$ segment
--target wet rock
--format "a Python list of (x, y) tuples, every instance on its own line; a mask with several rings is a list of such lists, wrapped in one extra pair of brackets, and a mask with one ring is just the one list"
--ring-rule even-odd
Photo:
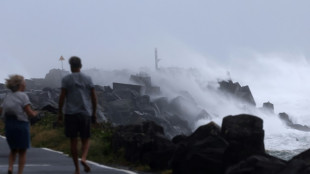
[(310, 127), (309, 127), (305, 125), (297, 124), (293, 123), (289, 117), (289, 115), (285, 113), (279, 113), (279, 117), (288, 127), (298, 130), (303, 131), (310, 132)]
[(265, 102), (264, 104), (263, 102), (263, 110), (266, 111), (270, 113), (274, 113), (274, 105), (273, 104), (269, 102)]
[[(209, 124), (199, 127), (193, 134), (188, 137), (178, 137), (182, 139), (177, 141), (178, 145), (173, 157), (170, 162), (172, 169), (174, 174), (189, 174), (187, 173), (196, 174), (204, 174), (202, 173), (219, 174), (224, 173), (224, 166), (223, 159), (225, 150), (228, 145), (227, 141), (220, 135), (220, 130), (219, 126), (214, 123), (209, 123)], [(176, 141), (177, 136), (174, 140)]]
[(249, 87), (247, 86), (241, 86), (238, 82), (234, 83), (230, 80), (228, 81), (220, 81), (219, 83), (220, 87), (219, 88), (220, 90), (225, 92), (241, 100), (246, 102), (251, 105), (256, 106), (256, 104), (253, 96)]
[(51, 69), (46, 75), (43, 82), (43, 87), (57, 88), (61, 87), (61, 82), (63, 77), (71, 73), (69, 72), (64, 70), (58, 69)]
[(221, 132), (223, 136), (229, 143), (229, 145), (225, 152), (225, 166), (230, 166), (236, 164), (245, 159), (253, 155), (265, 155), (264, 139), (263, 120), (255, 116), (243, 114), (239, 115), (233, 116), (227, 116), (223, 119)]
[(305, 161), (297, 159), (292, 159), (294, 160), (290, 160), (286, 166), (282, 168), (279, 172), (276, 173), (278, 174), (308, 174), (310, 172), (310, 168), (309, 163), (308, 165)]
[(188, 124), (193, 131), (195, 129), (194, 125), (199, 118), (200, 120), (203, 115), (200, 114), (204, 114), (202, 109), (198, 107), (198, 106), (194, 100), (190, 97), (179, 96), (172, 99), (172, 100), (168, 106), (168, 107), (167, 111), (174, 114), (180, 117), (180, 119), (185, 120), (189, 123)]
[(178, 144), (184, 141), (189, 137), (185, 135), (179, 135), (175, 136), (172, 140), (172, 141), (174, 144)]
[(251, 156), (245, 160), (235, 165), (230, 167), (225, 173), (226, 174), (275, 174), (279, 172), (280, 170), (286, 166), (287, 162), (271, 156), (267, 155), (253, 155), (255, 156)]
[(162, 127), (158, 125), (153, 122), (144, 122), (141, 124), (135, 125), (119, 126), (116, 128), (116, 132), (113, 136), (112, 143), (113, 150), (116, 151), (120, 149), (124, 149), (125, 153), (125, 158), (132, 162), (140, 162), (144, 164), (148, 164), (153, 169), (164, 169), (168, 168), (168, 162), (172, 155), (175, 149), (175, 145), (170, 141), (164, 137), (164, 131)]
[(161, 88), (157, 86), (153, 86), (151, 81), (151, 77), (146, 74), (142, 74), (144, 73), (136, 75), (131, 75), (130, 78), (130, 80), (140, 85), (144, 86), (145, 91), (144, 92), (145, 94), (150, 95), (159, 95), (161, 93), (160, 89)]
[(113, 83), (113, 91), (131, 91), (131, 93), (135, 95), (139, 95), (142, 94), (143, 90), (143, 87), (139, 85), (126, 84), (120, 83)]

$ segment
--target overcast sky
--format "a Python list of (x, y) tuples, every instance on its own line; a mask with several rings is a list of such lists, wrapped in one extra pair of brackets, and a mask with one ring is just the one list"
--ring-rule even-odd
[(195, 67), (202, 60), (215, 61), (224, 65), (240, 57), (251, 59), (250, 53), (266, 54), (277, 53), (293, 55), (301, 55), (308, 59), (310, 53), (309, 48), (310, 32), (310, 0), (226, 0), (221, 1), (215, 0), (44, 0), (10, 1), (1, 0), (0, 5), (0, 20), (1, 24), (0, 31), (0, 78), (2, 79), (13, 73), (21, 73), (28, 77), (44, 77), (48, 70), (54, 68), (62, 68), (59, 59), (61, 55), (65, 57), (64, 67), (68, 69), (67, 59), (73, 55), (81, 56), (85, 68), (119, 69), (123, 68), (154, 67), (154, 47), (158, 48), (161, 66)]
[(70, 56), (76, 55), (82, 57), (84, 69), (94, 68), (107, 70), (118, 69), (138, 69), (142, 67), (150, 69), (154, 69), (154, 48), (158, 48), (161, 67), (197, 67), (214, 75), (223, 76), (222, 72), (230, 71), (234, 81), (238, 81), (242, 85), (249, 85), (256, 101), (261, 106), (262, 102), (271, 101), (279, 111), (291, 111), (288, 113), (304, 112), (297, 114), (302, 115), (310, 121), (309, 117), (310, 87), (309, 79), (310, 69), (310, 41), (310, 0), (304, 0), (13, 0), (0, 0), (0, 84), (10, 74), (20, 73), (27, 78), (43, 77), (51, 68), (61, 68), (60, 56), (65, 57), (64, 68), (70, 70), (67, 61)]

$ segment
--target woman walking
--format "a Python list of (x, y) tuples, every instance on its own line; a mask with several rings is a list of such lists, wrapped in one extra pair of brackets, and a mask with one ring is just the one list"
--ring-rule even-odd
[(7, 95), (4, 99), (2, 104), (0, 108), (0, 114), (4, 117), (5, 127), (5, 134), (10, 150), (9, 159), (8, 174), (12, 174), (13, 169), (13, 165), (15, 161), (17, 155), (19, 156), (18, 169), (18, 174), (22, 174), (26, 160), (26, 152), (30, 145), (30, 133), (29, 126), (30, 128), (28, 116), (33, 117), (37, 115), (37, 112), (31, 109), (30, 101), (27, 95), (24, 91), (26, 87), (25, 81), (23, 76), (19, 75), (11, 75), (6, 81), (6, 87), (13, 91)]

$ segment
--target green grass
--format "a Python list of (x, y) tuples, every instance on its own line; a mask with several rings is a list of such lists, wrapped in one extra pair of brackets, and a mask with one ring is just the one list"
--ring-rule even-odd
[[(31, 143), (32, 147), (36, 147), (39, 148), (44, 147), (63, 152), (70, 155), (70, 143), (69, 139), (65, 137), (64, 132), (64, 127), (62, 126), (53, 127), (53, 123), (57, 120), (57, 116), (46, 112), (46, 116), (35, 124), (31, 126), (30, 132), (31, 134)], [(90, 143), (91, 143), (88, 156), (88, 159), (95, 162), (113, 165), (135, 165), (133, 164), (129, 164), (124, 158), (122, 149), (117, 152), (112, 152), (111, 141), (114, 129), (111, 125), (107, 123), (103, 123), (92, 127), (91, 132), (92, 135)], [(0, 120), (0, 134), (4, 136), (4, 123)]]
[[(111, 141), (114, 129), (111, 125), (107, 123), (103, 123), (92, 127), (91, 130), (91, 134), (92, 134), (90, 142), (90, 147), (88, 155), (88, 159), (100, 163), (108, 164), (125, 165), (123, 164), (129, 165), (123, 157), (122, 151), (117, 152), (113, 153), (111, 145)], [(64, 130), (63, 126), (53, 127), (53, 123), (57, 120), (57, 116), (49, 113), (41, 120), (31, 127), (31, 136), (32, 146), (37, 147), (46, 147), (55, 150), (61, 151), (69, 155), (70, 149), (69, 139), (64, 136)]]

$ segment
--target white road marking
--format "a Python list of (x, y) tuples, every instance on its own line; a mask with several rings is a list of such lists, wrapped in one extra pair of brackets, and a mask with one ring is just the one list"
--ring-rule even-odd
[[(108, 169), (114, 170), (122, 172), (125, 172), (129, 174), (138, 174), (136, 173), (131, 171), (120, 169), (115, 168), (107, 166), (91, 161), (87, 160), (87, 163), (91, 164), (98, 167)], [(52, 152), (67, 156), (69, 156), (69, 155), (62, 153), (64, 152), (57, 151), (47, 148), (41, 148), (41, 149)], [(80, 158), (79, 160), (81, 160)]]

